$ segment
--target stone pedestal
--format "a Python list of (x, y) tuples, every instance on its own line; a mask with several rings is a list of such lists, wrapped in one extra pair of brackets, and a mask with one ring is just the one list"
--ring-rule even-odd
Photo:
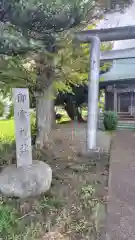
[(52, 170), (49, 165), (43, 162), (39, 161), (33, 161), (33, 164), (28, 166), (23, 166), (16, 168), (16, 165), (13, 164), (6, 167), (5, 168), (0, 174), (0, 192), (4, 195), (8, 197), (17, 197), (21, 198), (32, 197), (37, 196), (49, 190), (51, 185), (52, 177)]

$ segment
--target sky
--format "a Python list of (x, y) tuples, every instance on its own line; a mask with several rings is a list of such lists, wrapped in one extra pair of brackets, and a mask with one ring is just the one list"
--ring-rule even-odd
[[(127, 9), (126, 8), (124, 13), (115, 12), (115, 13), (106, 14), (104, 19), (100, 21), (99, 26), (98, 24), (97, 28), (104, 28), (117, 27), (124, 26), (135, 25), (135, 0), (134, 0), (133, 4)], [(131, 40), (129, 40), (115, 41), (114, 44), (113, 49), (121, 49), (135, 47), (135, 39)]]

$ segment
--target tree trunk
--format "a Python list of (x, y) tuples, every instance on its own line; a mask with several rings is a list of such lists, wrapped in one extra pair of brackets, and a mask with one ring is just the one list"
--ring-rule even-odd
[(72, 104), (74, 103), (69, 101), (65, 106), (65, 110), (67, 111), (68, 115), (71, 119), (71, 120), (80, 122), (84, 122), (84, 119), (83, 119), (81, 114), (78, 109), (78, 107), (74, 104)]
[(36, 142), (36, 146), (38, 149), (42, 149), (45, 144), (48, 140), (49, 134), (51, 130), (53, 118), (53, 111), (52, 111), (54, 103), (53, 102), (53, 88), (51, 84), (48, 89), (44, 89), (44, 91), (40, 94), (38, 91), (38, 96), (36, 96), (36, 117), (37, 131)]
[(53, 87), (54, 72), (53, 69), (53, 59), (54, 58), (49, 55), (42, 53), (40, 53), (35, 57), (37, 73), (36, 86), (36, 123), (37, 127), (36, 144), (36, 148), (41, 149), (42, 149), (45, 144), (48, 140), (49, 134), (51, 130), (53, 117), (53, 111), (54, 101), (53, 94), (54, 96)]

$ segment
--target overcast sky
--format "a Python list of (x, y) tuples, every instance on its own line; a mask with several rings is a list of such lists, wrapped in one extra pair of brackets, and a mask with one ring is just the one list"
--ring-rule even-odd
[[(135, 0), (134, 1), (134, 3), (128, 9), (127, 8), (123, 14), (118, 12), (109, 14), (106, 15), (104, 20), (101, 20), (100, 24), (96, 27), (99, 28), (105, 28), (116, 27), (122, 26), (135, 25)], [(135, 47), (135, 40), (126, 40), (122, 41), (116, 41), (114, 44), (113, 50), (114, 49), (119, 49)]]

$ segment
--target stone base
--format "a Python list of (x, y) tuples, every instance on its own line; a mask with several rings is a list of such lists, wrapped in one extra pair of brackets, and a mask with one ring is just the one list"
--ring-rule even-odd
[(78, 153), (78, 155), (84, 157), (89, 158), (93, 158), (96, 159), (94, 158), (98, 159), (99, 158), (100, 160), (100, 157), (105, 155), (109, 154), (110, 150), (110, 149), (97, 148), (95, 149), (89, 150), (85, 150), (81, 152)]
[(79, 149), (78, 154), (79, 156), (90, 157), (95, 157), (93, 158), (109, 154), (110, 153), (110, 149), (112, 140), (112, 136), (109, 134), (105, 132), (99, 131), (97, 133), (97, 147), (95, 149), (87, 150), (86, 148), (86, 144), (85, 147), (81, 148)]
[(2, 194), (9, 197), (15, 197), (24, 198), (32, 196), (37, 196), (49, 190), (51, 185), (52, 179), (52, 170), (49, 165), (43, 162), (39, 161), (33, 161), (33, 164), (29, 166), (25, 166), (16, 168), (15, 164), (10, 165), (4, 168), (4, 169), (0, 174), (0, 190), (1, 194)]

